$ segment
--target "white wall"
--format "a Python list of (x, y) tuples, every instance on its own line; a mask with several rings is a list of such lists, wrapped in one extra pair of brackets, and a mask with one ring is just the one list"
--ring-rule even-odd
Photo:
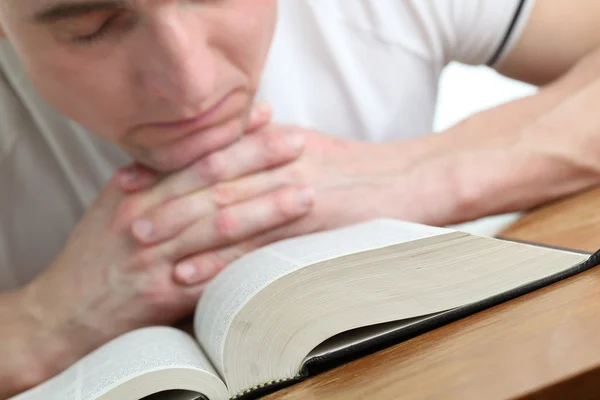
[[(443, 130), (473, 113), (535, 92), (535, 87), (516, 81), (508, 79), (485, 67), (475, 67), (456, 64), (451, 64), (444, 72), (441, 78), (437, 112), (434, 125), (435, 131)], [(518, 218), (519, 214), (504, 215), (486, 218), (471, 223), (454, 226), (455, 228), (483, 235), (492, 235)]]

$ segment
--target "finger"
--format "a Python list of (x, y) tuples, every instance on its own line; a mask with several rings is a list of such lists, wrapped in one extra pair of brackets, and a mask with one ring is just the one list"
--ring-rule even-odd
[(188, 168), (168, 177), (163, 181), (153, 187), (148, 195), (144, 197), (143, 209), (147, 210), (171, 200), (202, 189), (220, 182), (226, 181), (291, 162), (299, 157), (302, 152), (304, 144), (304, 136), (302, 132), (294, 129), (284, 133), (277, 129), (273, 129), (247, 136), (227, 148), (211, 154), (200, 160)]
[(247, 128), (246, 129), (246, 133), (254, 131), (262, 127), (270, 122), (272, 115), (272, 110), (268, 103), (263, 101), (259, 101), (253, 105), (250, 115)]
[(326, 228), (320, 224), (319, 221), (315, 221), (315, 218), (303, 218), (267, 231), (251, 238), (245, 243), (245, 248), (251, 250), (259, 248), (281, 240), (312, 233), (324, 230)]
[(106, 213), (109, 213), (112, 219), (114, 211), (123, 200), (125, 196), (119, 187), (117, 176), (113, 174), (113, 176), (102, 189), (94, 201), (93, 206), (89, 208), (89, 215), (104, 215), (103, 220), (107, 217)]
[(211, 214), (215, 213), (218, 209), (240, 203), (278, 189), (290, 183), (284, 174), (269, 171), (252, 175), (235, 180), (221, 183), (206, 189), (172, 200), (163, 206), (154, 208), (142, 219), (134, 222), (132, 229), (133, 237), (142, 245), (156, 244), (171, 239), (199, 220)]
[[(146, 189), (155, 184), (159, 179), (158, 173), (138, 163), (135, 163), (127, 167), (122, 168), (117, 171), (118, 176), (117, 181), (121, 189), (127, 193)], [(247, 128), (247, 132), (255, 131), (270, 122), (272, 113), (271, 108), (267, 102), (260, 101), (254, 104), (251, 110)]]
[(311, 189), (285, 187), (268, 195), (226, 208), (196, 223), (172, 240), (164, 244), (160, 250), (168, 260), (178, 261), (192, 255), (236, 243), (299, 218), (309, 212), (312, 207), (314, 199), (314, 193)]
[(244, 243), (204, 253), (189, 258), (182, 262), (173, 272), (173, 278), (175, 282), (184, 285), (197, 285), (197, 282), (205, 283), (211, 280), (222, 270), (232, 262), (244, 255), (250, 250), (245, 249)]
[(312, 219), (306, 218), (300, 218), (300, 219), (268, 231), (249, 240), (230, 246), (193, 256), (180, 262), (174, 270), (174, 280), (178, 283), (186, 285), (193, 285), (197, 282), (207, 282), (212, 279), (221, 271), (230, 264), (244, 255), (263, 246), (285, 239), (315, 232), (321, 230)]
[(148, 168), (136, 163), (132, 165), (121, 169), (116, 172), (118, 185), (125, 193), (130, 193), (146, 189), (155, 184), (159, 179), (159, 174)]

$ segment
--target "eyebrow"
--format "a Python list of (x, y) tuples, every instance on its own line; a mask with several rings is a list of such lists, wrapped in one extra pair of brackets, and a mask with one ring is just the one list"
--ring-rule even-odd
[(98, 0), (100, 1), (86, 2), (64, 2), (52, 5), (35, 13), (33, 17), (34, 21), (46, 24), (82, 16), (97, 11), (117, 9), (124, 8), (127, 4), (127, 0)]

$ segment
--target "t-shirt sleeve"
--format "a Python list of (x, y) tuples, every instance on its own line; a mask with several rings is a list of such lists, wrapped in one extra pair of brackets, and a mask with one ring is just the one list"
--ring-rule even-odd
[(445, 63), (455, 61), (472, 65), (484, 65), (494, 66), (501, 62), (504, 57), (515, 45), (521, 36), (528, 21), (535, 0), (426, 0), (438, 28), (438, 34)]
[(5, 157), (6, 157), (16, 138), (16, 133), (9, 128), (10, 121), (14, 118), (15, 109), (14, 104), (15, 99), (11, 89), (0, 64), (0, 166), (1, 166)]

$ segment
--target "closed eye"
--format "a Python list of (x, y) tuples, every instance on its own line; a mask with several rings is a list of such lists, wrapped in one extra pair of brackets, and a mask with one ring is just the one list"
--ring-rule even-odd
[(110, 31), (112, 25), (115, 21), (120, 15), (120, 13), (114, 13), (103, 21), (96, 30), (88, 34), (78, 35), (73, 38), (74, 41), (79, 42), (89, 43), (101, 38), (102, 36)]

